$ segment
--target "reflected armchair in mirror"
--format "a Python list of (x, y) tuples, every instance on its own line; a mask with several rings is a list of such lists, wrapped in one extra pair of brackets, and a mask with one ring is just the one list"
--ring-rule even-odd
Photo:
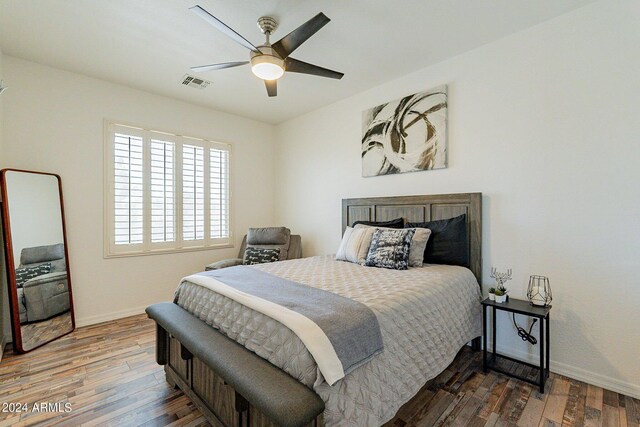
[(53, 174), (9, 169), (3, 169), (0, 174), (0, 183), (2, 198), (2, 215), (4, 235), (5, 259), (12, 322), (13, 346), (17, 352), (27, 352), (71, 332), (75, 327), (64, 218), (61, 182), (59, 176)]
[(30, 323), (45, 320), (66, 312), (70, 310), (70, 305), (65, 257), (63, 243), (58, 244), (21, 249), (20, 265), (16, 270), (16, 284), (18, 288), (18, 298), (21, 324)]

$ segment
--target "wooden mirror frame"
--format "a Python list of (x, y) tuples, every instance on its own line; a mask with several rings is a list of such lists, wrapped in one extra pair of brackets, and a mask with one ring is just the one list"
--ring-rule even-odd
[[(74, 309), (69, 261), (63, 198), (61, 178), (58, 174), (18, 169), (7, 168), (0, 170), (1, 211), (4, 239), (5, 261), (5, 268), (7, 276), (7, 285), (9, 296), (9, 302), (11, 314), (11, 321), (13, 340), (13, 347), (16, 352), (21, 353), (29, 352), (70, 333), (76, 329)], [(56, 178), (58, 185), (61, 214), (63, 239), (66, 268), (67, 268), (67, 282), (69, 298), (71, 321), (71, 329), (59, 336), (43, 342), (32, 348), (26, 350), (23, 348), (18, 300), (15, 271), (15, 262), (13, 252), (13, 246), (9, 210), (9, 201), (7, 197), (7, 193), (6, 180), (5, 176), (7, 172), (18, 172), (52, 176)]]

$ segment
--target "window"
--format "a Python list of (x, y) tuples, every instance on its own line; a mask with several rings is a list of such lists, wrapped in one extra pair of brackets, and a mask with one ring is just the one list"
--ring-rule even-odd
[(135, 255), (168, 251), (200, 249), (215, 247), (229, 247), (231, 243), (229, 172), (230, 145), (131, 126), (107, 122), (105, 161), (106, 227), (105, 256)]

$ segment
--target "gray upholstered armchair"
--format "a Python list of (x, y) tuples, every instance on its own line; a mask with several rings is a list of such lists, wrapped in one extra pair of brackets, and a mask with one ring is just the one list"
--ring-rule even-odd
[(20, 323), (33, 322), (47, 319), (70, 309), (70, 301), (68, 289), (68, 281), (64, 247), (63, 243), (53, 245), (25, 248), (21, 251), (20, 264), (18, 268), (34, 267), (47, 263), (51, 264), (50, 273), (39, 275), (26, 281), (17, 289), (19, 305)]
[(278, 261), (302, 258), (301, 235), (291, 235), (289, 229), (285, 227), (267, 227), (265, 228), (250, 228), (244, 237), (239, 251), (238, 258), (226, 259), (212, 263), (206, 266), (205, 270), (214, 270), (243, 264), (247, 248), (279, 249)]

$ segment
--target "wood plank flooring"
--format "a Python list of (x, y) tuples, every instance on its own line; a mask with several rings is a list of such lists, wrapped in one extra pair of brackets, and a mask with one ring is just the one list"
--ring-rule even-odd
[[(79, 329), (67, 336), (25, 355), (17, 355), (9, 351), (0, 363), (0, 401), (27, 404), (30, 412), (16, 413), (0, 412), (0, 426), (172, 426), (204, 426), (209, 425), (199, 411), (180, 391), (170, 388), (165, 381), (163, 369), (154, 362), (154, 323), (142, 315)], [(551, 375), (546, 394), (540, 394), (535, 386), (494, 373), (485, 374), (481, 371), (480, 354), (464, 349), (448, 369), (422, 389), (414, 399), (403, 407), (386, 426), (569, 426), (640, 427), (640, 401), (557, 375)], [(40, 402), (59, 404), (40, 412), (33, 412), (33, 405)], [(71, 405), (71, 412), (61, 412), (65, 404)], [(520, 369), (520, 375), (532, 374), (526, 369)]]

